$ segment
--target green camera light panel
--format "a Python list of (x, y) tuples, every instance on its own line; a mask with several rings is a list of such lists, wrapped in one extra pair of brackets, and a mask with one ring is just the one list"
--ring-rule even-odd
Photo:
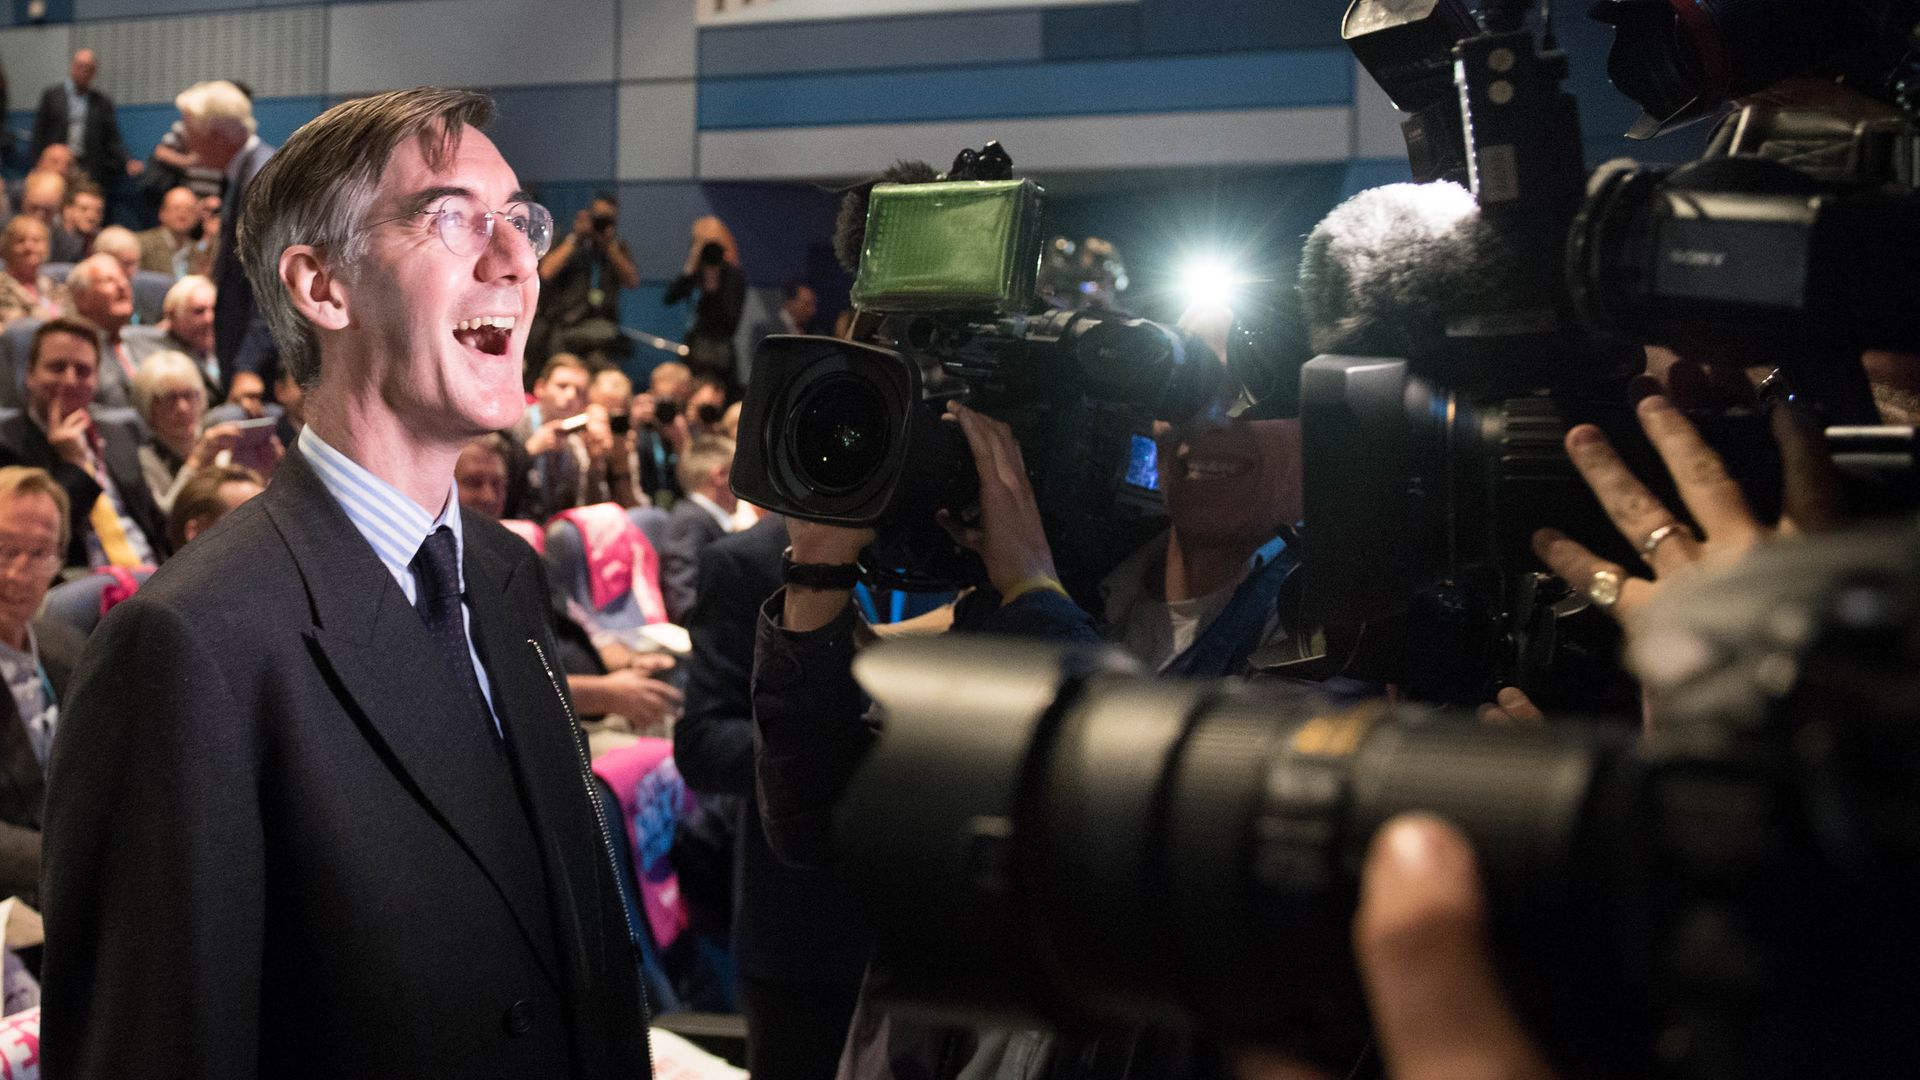
[(1039, 255), (1039, 188), (1029, 180), (1007, 180), (875, 185), (870, 197), (860, 269), (851, 297), (861, 309), (882, 312), (945, 311), (989, 311), (1002, 314), (1024, 311), (1032, 298)]

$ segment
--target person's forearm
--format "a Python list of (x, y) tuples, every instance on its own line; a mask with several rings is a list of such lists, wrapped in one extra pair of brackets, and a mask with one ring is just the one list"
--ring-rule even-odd
[(790, 584), (785, 587), (781, 623), (783, 629), (800, 632), (812, 631), (824, 627), (845, 611), (852, 597), (852, 591), (841, 589), (819, 589)]
[(635, 289), (640, 284), (640, 277), (636, 266), (626, 249), (624, 244), (616, 240), (608, 245), (608, 254), (622, 289)]
[(601, 715), (620, 712), (624, 702), (610, 676), (586, 674), (567, 674), (568, 687), (576, 711), (583, 715)]

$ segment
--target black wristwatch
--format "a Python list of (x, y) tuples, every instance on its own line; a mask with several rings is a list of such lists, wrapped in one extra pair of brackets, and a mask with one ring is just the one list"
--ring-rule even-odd
[(823, 590), (852, 590), (861, 578), (862, 568), (858, 563), (836, 564), (796, 563), (792, 561), (793, 549), (789, 546), (782, 552), (782, 576), (785, 583)]

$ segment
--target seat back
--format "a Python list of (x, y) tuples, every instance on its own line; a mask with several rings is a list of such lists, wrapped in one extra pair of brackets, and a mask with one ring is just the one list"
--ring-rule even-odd
[[(113, 574), (95, 573), (57, 585), (48, 591), (41, 609), (41, 616), (66, 625), (88, 636), (102, 618), (101, 605), (103, 594), (119, 582)], [(131, 571), (135, 583), (143, 583), (151, 573), (151, 569), (142, 568)]]
[(8, 324), (0, 334), (0, 377), (0, 407), (23, 408), (26, 400), (25, 385), (32, 337), (42, 324), (42, 319), (22, 318)]
[(135, 317), (138, 323), (150, 326), (159, 322), (164, 318), (164, 298), (175, 282), (173, 275), (153, 271), (137, 270), (134, 275), (131, 284), (133, 296)]

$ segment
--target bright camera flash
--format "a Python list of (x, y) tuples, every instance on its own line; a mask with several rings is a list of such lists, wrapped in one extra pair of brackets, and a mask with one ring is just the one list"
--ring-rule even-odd
[(1191, 260), (1184, 265), (1179, 276), (1179, 288), (1188, 304), (1204, 303), (1232, 308), (1238, 303), (1246, 278), (1233, 266), (1217, 256), (1202, 256)]

